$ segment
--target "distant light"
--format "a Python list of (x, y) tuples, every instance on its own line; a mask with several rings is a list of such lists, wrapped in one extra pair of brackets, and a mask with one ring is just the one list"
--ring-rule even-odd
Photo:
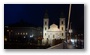
[(19, 33), (18, 34), (19, 36)]
[(71, 39), (71, 42), (74, 42), (74, 39)]
[(33, 35), (34, 34), (30, 35), (30, 38), (34, 37), (33, 36)]

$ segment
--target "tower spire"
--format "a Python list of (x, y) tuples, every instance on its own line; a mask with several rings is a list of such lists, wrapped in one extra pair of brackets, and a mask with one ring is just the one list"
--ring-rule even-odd
[(61, 11), (60, 18), (64, 18), (64, 13), (62, 12)]
[(46, 9), (45, 13), (44, 18), (48, 18), (48, 13)]

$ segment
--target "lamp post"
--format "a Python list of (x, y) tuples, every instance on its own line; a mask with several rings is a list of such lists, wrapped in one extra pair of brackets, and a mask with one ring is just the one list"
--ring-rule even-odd
[(70, 36), (70, 41), (71, 39), (72, 33), (72, 29), (69, 30)]
[(71, 28), (71, 24), (70, 23), (70, 27), (69, 31), (70, 35), (70, 39), (71, 41), (71, 36), (73, 35), (71, 35), (73, 31)]

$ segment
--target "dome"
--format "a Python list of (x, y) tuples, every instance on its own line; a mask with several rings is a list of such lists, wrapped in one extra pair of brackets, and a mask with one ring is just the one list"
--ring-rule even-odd
[(59, 27), (55, 24), (53, 24), (49, 27), (52, 28), (57, 28)]
[(52, 24), (50, 27), (49, 31), (59, 31), (58, 26), (56, 24)]

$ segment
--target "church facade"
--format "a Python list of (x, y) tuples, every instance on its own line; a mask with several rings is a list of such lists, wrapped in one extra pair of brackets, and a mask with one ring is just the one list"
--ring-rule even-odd
[[(59, 18), (59, 25), (54, 24), (53, 22), (53, 24), (49, 26), (49, 19), (47, 13), (45, 13), (45, 16), (43, 22), (44, 20), (43, 27), (43, 37), (42, 44), (46, 44), (48, 41), (48, 44), (52, 46), (53, 44), (53, 40), (56, 39), (65, 39), (66, 36), (65, 31), (66, 30), (65, 27), (65, 18)], [(59, 26), (59, 29), (58, 27)], [(49, 27), (50, 27), (50, 28), (49, 29)]]

